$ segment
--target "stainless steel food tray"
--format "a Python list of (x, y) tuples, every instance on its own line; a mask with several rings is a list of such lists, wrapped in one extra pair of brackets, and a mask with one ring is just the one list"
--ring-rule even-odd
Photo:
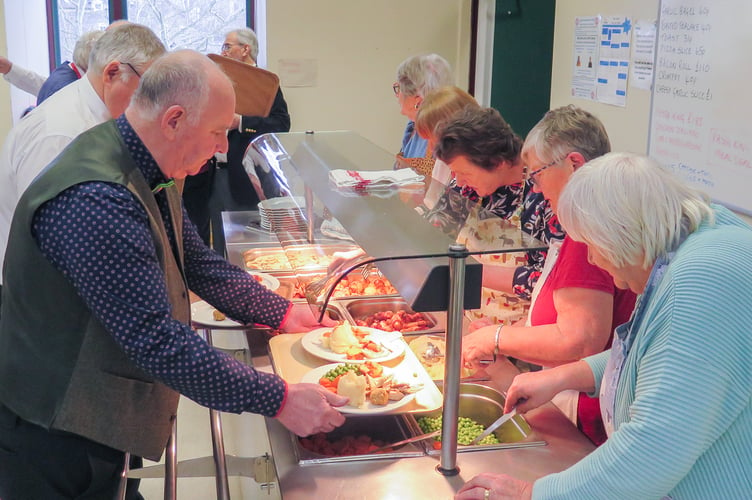
[[(332, 256), (335, 252), (341, 252), (355, 250), (358, 246), (348, 245), (299, 245), (289, 246), (284, 249), (279, 246), (272, 246), (260, 247), (256, 244), (250, 245), (233, 245), (228, 248), (228, 256), (229, 260), (247, 269), (271, 272), (286, 272), (303, 270), (305, 271), (318, 270), (325, 273)], [(252, 260), (256, 261), (260, 265), (253, 265)], [(268, 264), (264, 264), (264, 259), (269, 260)], [(316, 259), (312, 262), (307, 262), (303, 259), (309, 260)]]
[[(503, 394), (490, 387), (480, 384), (462, 382), (460, 386), (459, 417), (467, 417), (487, 427), (503, 414), (505, 398)], [(499, 440), (500, 444), (472, 445), (458, 445), (457, 449), (458, 453), (472, 451), (545, 446), (546, 442), (539, 439), (522, 415), (516, 415), (513, 419), (501, 425), (494, 433)], [(441, 415), (441, 409), (429, 412), (412, 414), (406, 417), (415, 417), (417, 426), (417, 419), (423, 416), (435, 417)], [(431, 441), (426, 441), (423, 445), (428, 455), (440, 455), (440, 450), (434, 449)]]
[[(411, 437), (419, 435), (420, 431), (414, 420), (405, 415), (384, 415), (382, 416), (368, 416), (348, 417), (343, 425), (331, 432), (326, 434), (328, 440), (335, 441), (346, 436), (366, 435), (385, 444), (399, 441)], [(401, 446), (393, 451), (358, 455), (328, 456), (316, 453), (304, 448), (299, 437), (290, 433), (297, 461), (301, 466), (328, 463), (381, 460), (424, 456), (425, 452), (421, 443), (409, 443)]]
[[(347, 319), (354, 324), (358, 320), (371, 315), (375, 313), (387, 311), (406, 311), (414, 313), (405, 300), (397, 296), (374, 296), (370, 297), (349, 297), (336, 299), (337, 303), (342, 305), (347, 314)], [(430, 333), (444, 333), (446, 329), (446, 313), (433, 313), (425, 312), (421, 314), (429, 321), (430, 326), (420, 330), (402, 332), (404, 336), (419, 335)]]

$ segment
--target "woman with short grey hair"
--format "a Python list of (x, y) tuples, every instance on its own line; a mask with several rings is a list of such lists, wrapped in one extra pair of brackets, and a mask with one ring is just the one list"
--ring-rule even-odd
[(418, 134), (415, 128), (415, 122), (418, 111), (426, 95), (432, 91), (441, 87), (453, 85), (453, 76), (451, 66), (441, 55), (431, 53), (409, 57), (400, 64), (397, 70), (397, 78), (393, 86), (393, 90), (398, 100), (402, 114), (409, 119), (403, 137), (401, 149), (397, 156), (397, 168), (410, 168), (430, 178), (435, 159), (428, 147), (428, 142)]
[(616, 328), (612, 349), (584, 360), (540, 372), (517, 375), (508, 392), (507, 411), (515, 404), (523, 413), (543, 404), (562, 389), (574, 389), (599, 394), (608, 440), (589, 456), (567, 470), (528, 483), (504, 475), (482, 474), (472, 479), (458, 493), (455, 499), (506, 498), (748, 498), (752, 487), (752, 370), (748, 369), (752, 350), (749, 338), (752, 310), (749, 303), (749, 291), (752, 287), (752, 228), (727, 209), (710, 202), (648, 157), (626, 153), (612, 153), (592, 161), (573, 174), (559, 200), (558, 215), (570, 238), (586, 244), (590, 261), (608, 271), (620, 287), (626, 287), (641, 295), (630, 321)]

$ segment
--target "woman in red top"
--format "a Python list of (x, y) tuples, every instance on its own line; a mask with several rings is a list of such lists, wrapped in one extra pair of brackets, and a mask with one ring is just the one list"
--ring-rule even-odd
[[(529, 318), (525, 326), (485, 325), (463, 338), (463, 357), (466, 364), (479, 369), (481, 359), (487, 359), (494, 355), (502, 354), (545, 367), (568, 363), (605, 350), (610, 345), (614, 327), (628, 320), (634, 306), (635, 296), (632, 291), (618, 289), (608, 273), (589, 263), (586, 245), (565, 238), (563, 242), (549, 248), (545, 267), (533, 293)], [(592, 114), (573, 106), (550, 110), (527, 136), (522, 153), (536, 191), (541, 191), (555, 212), (560, 194), (574, 171), (588, 161), (610, 151), (610, 143), (602, 123)], [(601, 420), (598, 401), (582, 394), (569, 397), (569, 404), (576, 405), (577, 425), (594, 443), (601, 444), (606, 437)]]

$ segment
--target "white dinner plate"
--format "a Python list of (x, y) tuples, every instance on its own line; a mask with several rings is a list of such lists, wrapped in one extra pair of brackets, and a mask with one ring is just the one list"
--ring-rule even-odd
[(281, 196), (283, 197), (269, 198), (258, 203), (259, 211), (265, 211), (268, 213), (273, 213), (276, 211), (283, 211), (295, 209), (301, 209), (305, 208), (305, 198), (301, 196), (289, 197), (291, 196)]
[(205, 301), (198, 301), (191, 304), (191, 319), (193, 322), (212, 327), (234, 327), (241, 326), (241, 323), (235, 321), (228, 318), (219, 321), (214, 319), (213, 312), (215, 308)]
[(382, 362), (391, 360), (396, 358), (403, 354), (406, 345), (400, 332), (388, 332), (368, 327), (354, 326), (353, 328), (364, 330), (369, 332), (373, 341), (381, 344), (384, 346), (382, 355), (362, 360), (352, 360), (347, 358), (346, 353), (339, 354), (332, 351), (322, 343), (321, 337), (324, 333), (332, 330), (334, 328), (325, 327), (312, 330), (302, 337), (301, 342), (304, 349), (311, 354), (326, 360), (336, 362), (362, 363), (366, 361), (371, 361)]
[[(365, 405), (361, 407), (357, 407), (346, 405), (336, 408), (339, 412), (350, 414), (361, 414), (363, 415), (384, 413), (393, 411), (405, 405), (414, 399), (415, 394), (408, 394), (398, 401), (390, 401), (385, 405), (375, 405), (369, 402), (367, 397)], [(320, 379), (330, 370), (342, 364), (343, 363), (332, 363), (315, 368), (305, 374), (301, 379), (301, 383), (311, 383), (318, 384)], [(384, 366), (384, 375), (388, 375), (394, 371), (389, 368)], [(401, 382), (399, 379), (395, 382)]]
[(266, 273), (255, 271), (247, 270), (248, 274), (255, 277), (258, 277), (257, 281), (258, 281), (267, 288), (272, 291), (276, 291), (280, 286), (280, 281), (274, 276)]

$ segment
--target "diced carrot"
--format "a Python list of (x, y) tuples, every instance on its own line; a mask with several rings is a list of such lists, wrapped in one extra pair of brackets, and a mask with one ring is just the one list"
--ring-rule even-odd
[(363, 345), (363, 348), (366, 349), (370, 350), (374, 352), (379, 352), (381, 349), (379, 345), (374, 342), (370, 341)]

